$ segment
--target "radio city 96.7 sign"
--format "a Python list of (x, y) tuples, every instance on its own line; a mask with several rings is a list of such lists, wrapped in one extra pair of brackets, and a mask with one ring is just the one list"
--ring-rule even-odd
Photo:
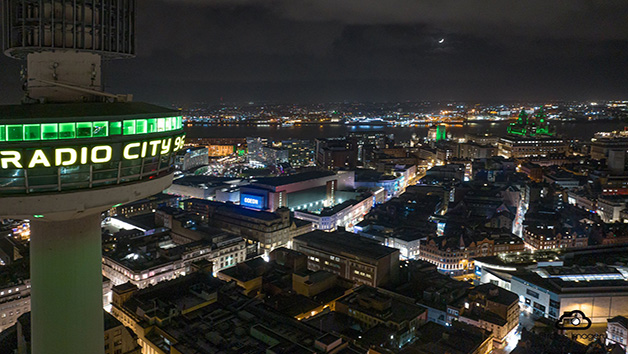
[(152, 157), (169, 154), (171, 152), (175, 152), (183, 148), (185, 135), (181, 136), (132, 142), (91, 145), (84, 145), (61, 147), (33, 148), (0, 150), (0, 167), (4, 169), (25, 168), (31, 169), (35, 168), (106, 163), (112, 161), (134, 160), (147, 157)]

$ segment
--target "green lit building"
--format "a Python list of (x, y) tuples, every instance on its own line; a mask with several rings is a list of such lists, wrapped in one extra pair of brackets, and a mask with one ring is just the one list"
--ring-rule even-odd
[(498, 154), (503, 157), (510, 158), (544, 157), (552, 155), (565, 155), (568, 151), (568, 146), (564, 139), (557, 137), (554, 131), (547, 121), (547, 116), (542, 107), (534, 116), (530, 116), (523, 109), (520, 113), (516, 122), (510, 124), (507, 130), (508, 135), (499, 139), (498, 146)]
[(511, 135), (531, 137), (544, 137), (554, 136), (556, 132), (551, 129), (547, 120), (547, 115), (541, 107), (538, 112), (532, 117), (527, 114), (524, 109), (522, 109), (516, 122), (510, 124), (507, 130), (508, 134)]
[(437, 142), (447, 140), (447, 125), (443, 124), (437, 124), (429, 127), (427, 136), (428, 140)]

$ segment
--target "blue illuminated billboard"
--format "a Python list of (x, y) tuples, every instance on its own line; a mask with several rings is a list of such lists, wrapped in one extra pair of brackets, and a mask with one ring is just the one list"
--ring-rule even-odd
[(265, 197), (256, 195), (248, 194), (241, 194), (240, 199), (240, 204), (243, 206), (255, 209), (260, 209), (258, 210), (264, 209), (264, 198)]

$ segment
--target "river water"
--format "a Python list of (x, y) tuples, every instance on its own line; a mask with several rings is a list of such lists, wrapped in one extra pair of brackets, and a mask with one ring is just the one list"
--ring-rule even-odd
[[(224, 125), (213, 125), (197, 125), (185, 128), (189, 138), (205, 137), (210, 138), (233, 138), (256, 137), (266, 137), (278, 140), (291, 138), (300, 139), (326, 138), (344, 136), (351, 132), (382, 132), (394, 135), (396, 141), (407, 140), (414, 134), (420, 137), (427, 136), (428, 126), (414, 127), (355, 126), (337, 124), (286, 126)], [(618, 120), (613, 121), (595, 122), (580, 122), (576, 123), (570, 122), (552, 123), (556, 128), (557, 133), (564, 137), (589, 140), (595, 132), (602, 131), (621, 130), (628, 124)], [(509, 122), (476, 122), (462, 125), (453, 125), (448, 128), (454, 137), (463, 137), (466, 132), (475, 134), (490, 133), (497, 136), (505, 135)]]

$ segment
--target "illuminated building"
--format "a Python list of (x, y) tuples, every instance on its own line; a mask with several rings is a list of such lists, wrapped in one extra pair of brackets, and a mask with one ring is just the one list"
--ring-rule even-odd
[(591, 146), (590, 155), (592, 159), (600, 160), (609, 158), (612, 151), (617, 150), (615, 151), (625, 152), (628, 148), (628, 137), (626, 134), (626, 130), (622, 132), (617, 134), (596, 134), (596, 137), (592, 139)]
[(30, 311), (31, 309), (31, 300), (30, 291), (31, 286), (30, 281), (27, 279), (16, 283), (10, 284), (0, 287), (0, 331), (3, 331), (15, 324), (19, 316)]
[(560, 154), (564, 155), (567, 151), (567, 145), (564, 139), (554, 137), (555, 133), (549, 126), (546, 115), (541, 107), (534, 119), (528, 116), (526, 112), (522, 110), (516, 122), (510, 124), (507, 130), (509, 136), (500, 138), (498, 143), (499, 151), (499, 155), (508, 158), (519, 158)]
[(291, 218), (289, 208), (280, 208), (273, 213), (265, 211), (259, 211), (236, 205), (198, 199), (189, 199), (182, 202), (186, 210), (197, 214), (205, 219), (210, 226), (217, 227), (229, 232), (242, 236), (252, 244), (259, 243), (260, 251), (266, 255), (271, 251), (277, 248), (288, 246), (293, 237), (311, 231), (313, 228), (311, 223)]
[(209, 165), (209, 151), (207, 147), (199, 147), (197, 148), (192, 148), (182, 151), (178, 154), (176, 159), (175, 164), (178, 169), (182, 171), (186, 171), (191, 170), (198, 167), (205, 166)]
[(466, 166), (463, 164), (452, 164), (454, 163), (440, 166), (435, 166), (426, 171), (426, 180), (434, 180), (443, 181), (456, 180), (460, 182), (464, 181), (465, 170)]
[(282, 207), (286, 207), (296, 210), (319, 209), (325, 206), (331, 206), (340, 201), (337, 191), (353, 188), (354, 182), (354, 171), (346, 171), (335, 172), (329, 171), (311, 171), (287, 176), (259, 178), (250, 181), (249, 185), (240, 187), (240, 204), (249, 208), (260, 210), (274, 211)]
[(394, 144), (394, 135), (390, 134), (371, 132), (350, 132), (348, 136), (355, 141), (357, 148), (357, 161), (363, 166), (369, 163), (372, 159), (374, 152), (378, 150), (384, 149)]
[(137, 215), (142, 215), (151, 213), (160, 208), (168, 206), (171, 207), (177, 207), (180, 199), (181, 198), (174, 196), (161, 193), (123, 205), (114, 206), (109, 212), (109, 216), (118, 216), (131, 217)]
[(437, 142), (443, 140), (447, 140), (447, 126), (443, 124), (438, 124), (440, 125), (433, 126), (428, 129), (427, 139), (430, 141), (435, 141)]
[(247, 151), (247, 156), (249, 164), (255, 167), (263, 167), (264, 165), (263, 147), (268, 146), (268, 139), (264, 138), (256, 137), (258, 138), (246, 137)]
[(564, 139), (553, 137), (526, 137), (515, 135), (500, 138), (498, 145), (498, 155), (508, 158), (524, 158), (538, 156), (547, 156), (555, 154), (565, 154), (568, 150), (567, 144)]
[(308, 269), (315, 271), (324, 270), (333, 273), (357, 283), (372, 286), (378, 286), (396, 282), (399, 272), (399, 250), (380, 245), (376, 242), (354, 234), (340, 231), (328, 232), (316, 230), (293, 239), (293, 249), (308, 256)]
[[(136, 333), (144, 354), (203, 353), (309, 353), (316, 352), (317, 342), (325, 333), (316, 326), (307, 326), (293, 318), (281, 314), (258, 299), (246, 297), (235, 283), (227, 283), (204, 273), (199, 272), (140, 290), (133, 286), (123, 285), (114, 288), (112, 313), (117, 319)], [(339, 348), (333, 347), (330, 352), (348, 345), (344, 341)]]
[(400, 256), (402, 260), (418, 258), (421, 240), (425, 240), (427, 235), (436, 231), (436, 226), (434, 222), (425, 221), (422, 223), (416, 222), (410, 227), (401, 227), (397, 225), (394, 227), (387, 227), (379, 224), (374, 220), (369, 220), (359, 223), (353, 227), (353, 231), (361, 236), (375, 240), (388, 247), (395, 248), (400, 250)]
[(407, 349), (409, 353), (448, 353), (471, 354), (488, 354), (493, 352), (493, 337), (489, 331), (460, 322), (455, 322), (450, 326), (444, 326), (433, 322), (429, 322), (419, 328), (416, 339), (413, 343), (409, 344)]
[(551, 185), (551, 184), (555, 184), (561, 188), (566, 189), (572, 189), (579, 188), (581, 184), (580, 181), (581, 178), (569, 172), (563, 170), (554, 171), (548, 172), (543, 175), (543, 180)]
[(245, 148), (247, 140), (244, 138), (187, 138), (185, 143), (191, 146), (204, 146), (208, 148), (208, 153), (210, 157), (222, 157), (236, 153), (240, 156), (246, 155), (246, 148)]
[[(581, 224), (574, 227), (562, 227), (558, 224), (541, 220), (529, 220), (532, 218), (528, 217), (524, 224), (523, 234), (522, 234), (526, 249), (533, 250), (544, 250), (557, 248), (561, 249), (587, 247), (589, 239), (587, 235), (583, 230)], [(555, 217), (562, 218), (559, 214), (554, 214)]]
[[(346, 315), (356, 320), (368, 330), (381, 325), (393, 330), (396, 335), (392, 337), (395, 347), (400, 348), (415, 339), (416, 333), (419, 326), (427, 322), (427, 309), (419, 305), (416, 305), (413, 300), (397, 294), (373, 287), (363, 285), (354, 289), (350, 293), (335, 301), (333, 310)], [(368, 336), (369, 332), (364, 335)]]
[[(468, 294), (451, 305), (448, 305), (448, 313), (458, 312), (458, 317), (453, 317), (458, 321), (491, 331), (496, 342), (503, 343), (508, 335), (518, 326), (520, 310), (519, 305), (519, 297), (515, 293), (499, 287), (493, 284), (482, 284), (468, 291)], [(451, 308), (456, 311), (450, 311)], [(453, 318), (448, 322), (452, 322)]]
[(624, 352), (628, 346), (628, 318), (621, 316), (616, 316), (607, 320), (607, 324), (605, 344), (607, 345), (612, 344), (619, 344)]
[(131, 95), (119, 95), (102, 92), (101, 59), (129, 58), (135, 55), (135, 0), (97, 0), (86, 2), (59, 0), (32, 1), (26, 0), (3, 0), (4, 50), (8, 56), (27, 61), (24, 77), (26, 94), (22, 105), (0, 106), (0, 193), (2, 200), (0, 216), (31, 220), (30, 256), (32, 320), (32, 354), (63, 353), (69, 354), (104, 353), (103, 333), (100, 213), (116, 205), (159, 193), (171, 183), (174, 170), (174, 156), (185, 144), (180, 112), (147, 104), (131, 102)]
[(470, 236), (461, 235), (458, 237), (430, 237), (426, 240), (422, 240), (419, 249), (419, 259), (429, 262), (436, 265), (438, 270), (450, 274), (463, 274), (469, 272), (473, 267), (473, 258), (478, 257), (494, 256), (498, 254), (524, 251), (523, 241), (518, 237), (512, 234), (483, 234), (479, 234)]
[(106, 252), (103, 256), (103, 274), (111, 280), (114, 286), (129, 282), (137, 287), (142, 288), (189, 274), (195, 270), (195, 263), (206, 261), (211, 263), (214, 272), (233, 266), (238, 262), (244, 261), (246, 256), (245, 241), (239, 236), (224, 234), (195, 241), (182, 243), (176, 242), (178, 238), (166, 231), (160, 232), (152, 231), (156, 233), (148, 233), (125, 240), (118, 240), (114, 251)]
[(447, 136), (447, 129), (446, 125), (438, 125), (436, 129), (436, 141), (445, 140), (446, 140)]
[(141, 348), (138, 343), (136, 335), (113, 316), (105, 311), (105, 331), (104, 335), (105, 343), (105, 354), (141, 354)]
[(499, 137), (487, 133), (483, 134), (479, 134), (465, 133), (464, 138), (467, 142), (473, 142), (482, 145), (490, 145), (494, 146), (497, 145)]
[(289, 150), (284, 148), (276, 147), (273, 146), (269, 147), (263, 147), (262, 150), (263, 156), (265, 163), (265, 165), (269, 166), (273, 166), (289, 162)]
[(28, 241), (30, 238), (30, 223), (26, 222), (21, 222), (12, 229), (13, 235), (13, 236), (17, 238), (21, 241)]
[(281, 142), (281, 146), (289, 152), (289, 156), (288, 161), (293, 168), (297, 168), (301, 167), (310, 166), (314, 164), (314, 151), (315, 145), (313, 141), (309, 140), (299, 140), (293, 139), (291, 140), (285, 140)]
[(535, 116), (534, 118), (531, 117), (522, 109), (516, 122), (510, 124), (507, 130), (508, 134), (513, 135), (517, 135), (529, 137), (542, 136), (552, 136), (556, 133), (549, 127), (549, 123), (547, 121), (547, 116), (542, 107)]
[(424, 233), (415, 232), (419, 230), (406, 229), (402, 229), (397, 232), (394, 232), (387, 236), (384, 244), (389, 247), (400, 249), (400, 255), (402, 259), (417, 259), (420, 252), (420, 242), (426, 238)]
[(234, 145), (210, 145), (206, 148), (208, 148), (208, 155), (211, 157), (220, 157), (227, 156), (233, 154), (236, 150)]
[(201, 175), (189, 175), (174, 179), (172, 185), (165, 190), (164, 193), (184, 199), (189, 198), (194, 198), (226, 201), (221, 198), (227, 196), (217, 193), (222, 190), (227, 191), (233, 190), (237, 191), (238, 198), (234, 198), (233, 195), (227, 195), (228, 199), (235, 199), (232, 201), (239, 201), (239, 185), (249, 185), (249, 180), (234, 180), (229, 178)]
[(492, 145), (483, 145), (473, 142), (467, 142), (459, 144), (459, 157), (462, 158), (474, 159), (483, 158), (489, 158), (496, 155), (496, 148)]
[[(298, 210), (294, 211), (294, 217), (300, 219), (312, 222), (315, 229), (330, 231), (336, 230), (337, 227), (345, 227), (351, 230), (354, 225), (363, 220), (364, 216), (368, 213), (375, 203), (376, 198), (373, 194), (369, 193), (343, 202), (335, 206), (328, 208), (324, 208), (319, 212), (300, 211)], [(380, 189), (380, 193), (383, 193), (383, 189)]]
[(334, 170), (343, 168), (354, 169), (356, 166), (358, 158), (358, 151), (356, 141), (355, 139), (345, 138), (329, 138), (325, 139), (316, 139), (316, 153), (315, 158), (317, 166), (323, 169), (330, 170)]
[(537, 182), (542, 182), (543, 180), (543, 169), (540, 165), (533, 163), (529, 162), (525, 162), (518, 166), (518, 172), (525, 173), (532, 181)]
[(354, 188), (367, 188), (374, 190), (384, 189), (386, 193), (386, 199), (398, 196), (405, 192), (408, 182), (405, 176), (413, 176), (412, 171), (416, 170), (412, 168), (405, 168), (405, 167), (397, 171), (390, 171), (390, 174), (368, 169), (359, 169), (355, 171), (355, 177)]
[(625, 313), (628, 309), (628, 289), (626, 285), (625, 269), (621, 267), (607, 266), (595, 266), (581, 267), (576, 266), (572, 267), (545, 267), (532, 271), (511, 274), (511, 291), (517, 293), (524, 308), (540, 316), (556, 319), (564, 312), (579, 309), (595, 323), (606, 322), (608, 314)]
[(621, 217), (620, 215), (621, 211), (625, 209), (628, 201), (628, 195), (606, 195), (604, 196), (600, 196), (597, 200), (597, 213), (601, 218), (603, 222), (607, 223), (611, 223), (621, 221)]
[(476, 274), (480, 283), (493, 283), (518, 295), (520, 303), (523, 309), (536, 315), (556, 320), (566, 311), (580, 310), (595, 323), (606, 322), (609, 314), (627, 313), (628, 305), (627, 268), (622, 265), (606, 265), (599, 262), (611, 263), (626, 253), (625, 246), (609, 246), (596, 249), (589, 248), (562, 253), (563, 257), (577, 263), (583, 260), (596, 260), (597, 265), (582, 265), (564, 266), (559, 257), (561, 253), (550, 251), (522, 252), (504, 257), (488, 257), (476, 260)]

